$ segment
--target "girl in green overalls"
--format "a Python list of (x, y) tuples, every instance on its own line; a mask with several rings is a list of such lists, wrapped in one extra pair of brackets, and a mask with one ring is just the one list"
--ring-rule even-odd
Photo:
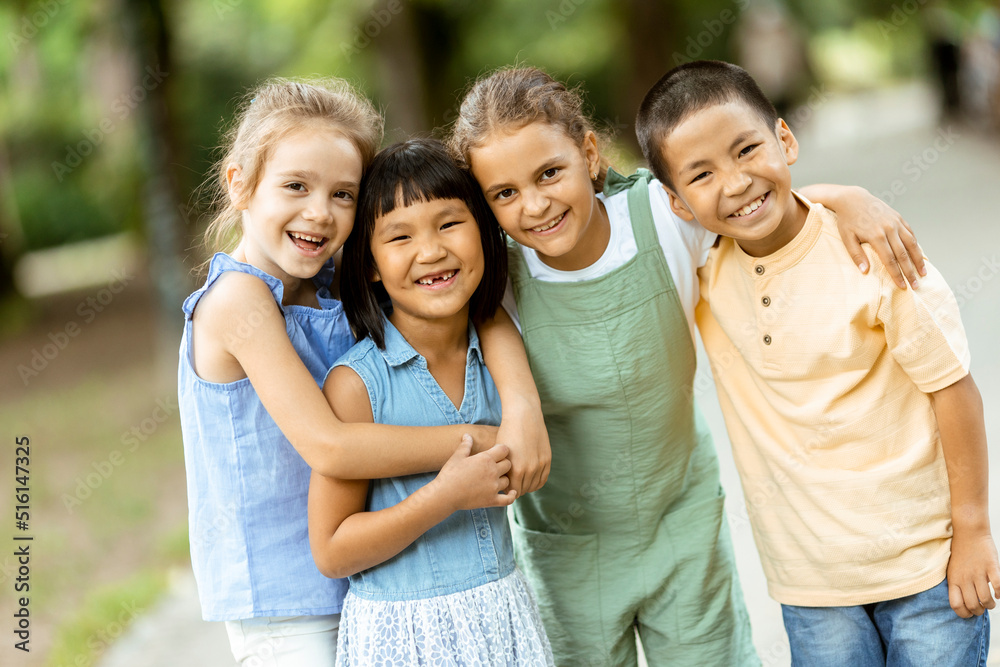
[[(671, 215), (665, 191), (643, 170), (626, 179), (608, 168), (599, 153), (596, 133), (582, 112), (580, 97), (536, 68), (502, 69), (478, 81), (464, 99), (450, 142), (455, 153), (472, 170), (496, 216), (510, 238), (510, 273), (520, 324), (553, 449), (548, 484), (514, 503), (512, 525), (517, 561), (534, 587), (557, 664), (575, 667), (638, 664), (634, 628), (638, 629), (649, 665), (736, 666), (761, 664), (754, 650), (728, 532), (716, 453), (708, 428), (695, 404), (693, 310), (699, 296), (696, 272), (716, 237)], [(843, 210), (842, 193), (831, 186), (809, 196)]]

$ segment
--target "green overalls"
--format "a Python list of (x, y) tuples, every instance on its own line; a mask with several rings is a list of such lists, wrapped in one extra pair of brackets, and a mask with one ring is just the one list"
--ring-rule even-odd
[(649, 172), (642, 170), (628, 179), (609, 171), (605, 192), (609, 195), (628, 189), (628, 206), (639, 253), (624, 265), (597, 279), (570, 283), (540, 281), (531, 277), (518, 248), (512, 248), (510, 268), (525, 346), (539, 392), (552, 447), (551, 473), (544, 488), (515, 501), (512, 522), (516, 559), (533, 586), (558, 665), (571, 667), (637, 664), (633, 627), (637, 626), (650, 665), (741, 667), (760, 664), (754, 651), (724, 513), (717, 458), (709, 429), (695, 406), (692, 384), (697, 360), (688, 324), (654, 227), (648, 192)]

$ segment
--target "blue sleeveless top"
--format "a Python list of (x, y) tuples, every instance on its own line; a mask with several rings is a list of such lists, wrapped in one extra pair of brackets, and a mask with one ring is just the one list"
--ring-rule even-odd
[[(350, 577), (351, 594), (363, 599), (378, 600), (416, 600), (464, 591), (505, 577), (514, 570), (512, 542), (504, 508), (457, 511), (390, 560)], [(361, 340), (335, 364), (351, 367), (362, 379), (368, 391), (375, 423), (417, 426), (460, 424), (500, 424), (501, 406), (496, 387), (483, 361), (475, 329), (470, 322), (464, 393), (460, 410), (456, 408), (429, 371), (425, 360), (389, 321), (385, 320), (385, 349), (381, 350), (369, 339)], [(436, 472), (370, 481), (367, 510), (375, 511), (395, 505), (435, 478)]]
[(228, 383), (210, 383), (197, 376), (192, 363), (192, 315), (199, 301), (225, 271), (236, 271), (256, 276), (268, 285), (284, 316), (289, 339), (317, 383), (322, 383), (332, 363), (352, 345), (353, 339), (341, 305), (326, 288), (334, 274), (331, 260), (314, 279), (321, 309), (296, 305), (282, 306), (283, 286), (280, 280), (221, 252), (212, 258), (206, 283), (184, 301), (185, 324), (180, 349), (178, 392), (187, 477), (191, 558), (205, 621), (235, 620), (261, 616), (323, 615), (340, 612), (348, 581), (325, 578), (317, 569), (312, 558), (307, 531), (307, 502), (310, 468), (276, 426), (247, 378)]

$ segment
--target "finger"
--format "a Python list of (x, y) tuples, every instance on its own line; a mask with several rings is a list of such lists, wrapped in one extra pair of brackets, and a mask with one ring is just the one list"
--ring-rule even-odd
[(520, 492), (523, 490), (523, 475), (516, 472), (517, 471), (513, 471), (508, 475), (510, 482), (509, 488), (513, 491)]
[(904, 231), (899, 235), (903, 244), (906, 248), (917, 270), (921, 276), (927, 276), (927, 271), (924, 256), (911, 227), (901, 218), (900, 218)]
[(949, 603), (954, 612), (961, 618), (968, 618), (972, 616), (972, 613), (966, 608), (962, 592), (959, 586), (955, 584), (949, 584), (948, 588), (949, 594)]
[(882, 262), (890, 276), (899, 288), (905, 289), (907, 284), (902, 272), (897, 261), (896, 254), (887, 238), (884, 237), (868, 243), (876, 253)]
[(504, 459), (496, 463), (498, 468), (498, 472), (502, 475), (506, 475), (512, 468), (512, 464), (509, 459)]
[(972, 615), (981, 615), (984, 610), (979, 601), (974, 583), (970, 581), (959, 587), (963, 597), (964, 608)]
[(539, 471), (536, 467), (528, 473), (526, 473), (524, 479), (521, 491), (524, 493), (528, 493), (533, 492), (536, 488)]
[(502, 476), (498, 478), (498, 489), (502, 491), (508, 489), (510, 482), (509, 478), (506, 476)]
[(904, 241), (899, 235), (894, 235), (890, 240), (890, 244), (895, 254), (897, 262), (910, 285), (917, 287), (919, 277), (917, 269), (914, 263), (913, 256)]
[(535, 486), (533, 487), (532, 491), (536, 491), (542, 488), (545, 484), (548, 478), (549, 470), (549, 465), (544, 465), (539, 468), (538, 475), (535, 482)]
[(511, 505), (517, 497), (517, 491), (512, 490), (505, 493), (498, 493), (492, 500), (492, 506), (497, 507), (503, 507)]
[(488, 450), (489, 455), (493, 458), (494, 461), (498, 462), (508, 458), (510, 453), (509, 447), (504, 444), (498, 443)]
[(845, 246), (852, 259), (862, 273), (868, 273), (869, 267), (868, 258), (856, 236), (851, 235), (841, 237)]
[(989, 585), (985, 577), (974, 579), (973, 586), (976, 596), (976, 600), (979, 610), (977, 616), (989, 609), (995, 608), (995, 603), (989, 589)]
[(453, 454), (453, 458), (463, 458), (468, 457), (471, 453), (473, 442), (471, 435), (467, 434), (463, 434), (463, 435), (458, 446)]

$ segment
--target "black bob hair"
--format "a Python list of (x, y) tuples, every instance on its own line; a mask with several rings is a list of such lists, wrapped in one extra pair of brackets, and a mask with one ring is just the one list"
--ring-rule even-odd
[(385, 348), (382, 304), (390, 302), (380, 282), (374, 280), (376, 269), (371, 247), (376, 220), (398, 208), (421, 202), (445, 199), (459, 199), (468, 207), (478, 225), (484, 256), (483, 278), (470, 300), (470, 316), (475, 323), (492, 319), (500, 305), (507, 283), (507, 255), (505, 237), (474, 178), (457, 164), (439, 140), (418, 138), (389, 146), (378, 153), (362, 180), (354, 227), (344, 246), (341, 297), (351, 330), (359, 341), (369, 336), (381, 350)]
[(707, 107), (736, 101), (747, 106), (770, 128), (774, 128), (778, 118), (775, 108), (750, 75), (738, 66), (721, 61), (703, 60), (683, 64), (669, 71), (647, 92), (637, 113), (636, 132), (641, 149), (655, 177), (672, 189), (668, 168), (661, 149), (663, 140), (688, 116)]

